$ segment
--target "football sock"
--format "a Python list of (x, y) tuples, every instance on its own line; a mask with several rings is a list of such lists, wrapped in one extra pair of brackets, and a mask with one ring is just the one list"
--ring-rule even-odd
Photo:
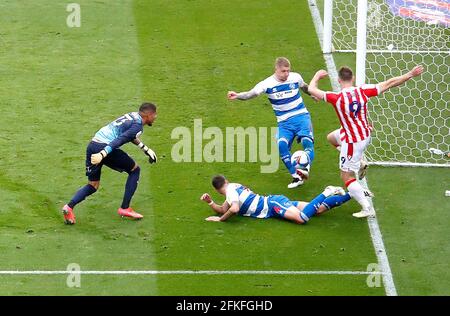
[(325, 194), (321, 194), (316, 197), (300, 212), (300, 216), (303, 221), (308, 222), (311, 217), (315, 215), (318, 209), (323, 202), (326, 198)]
[(368, 199), (366, 198), (363, 187), (360, 184), (357, 180), (353, 178), (346, 182), (345, 184), (351, 197), (353, 198), (362, 206), (363, 210), (370, 208), (370, 204)]
[(351, 197), (349, 193), (346, 193), (346, 194), (342, 196), (340, 195), (335, 195), (328, 197), (324, 200), (322, 204), (324, 204), (328, 210), (341, 205), (345, 203), (351, 199)]
[(92, 185), (88, 184), (84, 186), (77, 191), (68, 204), (68, 205), (70, 208), (74, 208), (77, 204), (84, 200), (84, 199), (97, 191)]
[(309, 138), (307, 137), (303, 137), (301, 140), (301, 142), (305, 152), (308, 154), (310, 160), (310, 164), (312, 164), (313, 161), (315, 156), (314, 151), (314, 145), (313, 141)]
[(279, 153), (281, 158), (281, 159), (290, 173), (292, 175), (296, 174), (296, 171), (294, 166), (292, 165), (291, 160), (291, 153), (290, 153), (288, 144), (284, 139), (282, 140), (278, 140)]
[(126, 184), (125, 189), (123, 200), (121, 207), (123, 209), (127, 209), (129, 206), (132, 198), (137, 188), (140, 174), (140, 167), (137, 167), (137, 168), (130, 172), (129, 173)]

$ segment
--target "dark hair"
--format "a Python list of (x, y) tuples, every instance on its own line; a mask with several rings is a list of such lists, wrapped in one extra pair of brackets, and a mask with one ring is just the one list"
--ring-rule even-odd
[(144, 104), (143, 102), (139, 109), (140, 114), (141, 113), (150, 112), (155, 113), (156, 111), (156, 105), (152, 103), (146, 102)]
[(226, 181), (226, 178), (222, 175), (217, 175), (212, 178), (212, 184), (214, 188), (218, 190), (222, 188), (224, 185)]
[(338, 74), (339, 78), (343, 81), (351, 81), (353, 78), (353, 72), (351, 68), (347, 66), (344, 66), (339, 69)]

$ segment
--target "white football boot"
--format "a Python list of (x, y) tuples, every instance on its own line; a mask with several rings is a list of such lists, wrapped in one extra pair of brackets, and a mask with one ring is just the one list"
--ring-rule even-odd
[(368, 209), (364, 209), (359, 212), (351, 214), (355, 217), (358, 218), (375, 217), (376, 214), (374, 209), (372, 208), (374, 207), (369, 207)]
[(302, 180), (300, 176), (296, 175), (292, 177), (292, 182), (286, 186), (290, 189), (295, 188), (299, 186), (303, 185), (304, 181)]

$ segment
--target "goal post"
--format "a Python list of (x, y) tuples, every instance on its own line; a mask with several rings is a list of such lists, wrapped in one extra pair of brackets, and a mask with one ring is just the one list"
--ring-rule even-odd
[(355, 58), (356, 84), (381, 82), (404, 73), (417, 64), (422, 64), (425, 68), (425, 73), (420, 77), (410, 80), (406, 84), (388, 91), (381, 96), (371, 99), (369, 115), (373, 126), (372, 143), (366, 152), (366, 157), (370, 164), (389, 166), (411, 166), (450, 167), (450, 159), (433, 154), (429, 149), (436, 148), (447, 153), (450, 149), (450, 2), (441, 0), (323, 0), (324, 25), (323, 42), (323, 53), (347, 54), (349, 58)]

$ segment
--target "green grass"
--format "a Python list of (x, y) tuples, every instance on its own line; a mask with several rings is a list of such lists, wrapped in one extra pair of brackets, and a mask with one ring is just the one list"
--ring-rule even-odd
[[(353, 219), (350, 214), (359, 208), (352, 202), (301, 227), (284, 221), (234, 218), (227, 223), (208, 223), (203, 220), (212, 213), (198, 199), (203, 192), (212, 192), (210, 177), (222, 173), (262, 194), (284, 194), (293, 199), (310, 200), (328, 184), (339, 184), (336, 151), (326, 144), (326, 133), (337, 126), (338, 122), (331, 108), (305, 99), (313, 118), (317, 155), (311, 180), (296, 192), (285, 189), (290, 178), (282, 168), (274, 174), (260, 174), (260, 163), (173, 163), (171, 131), (180, 126), (191, 128), (194, 119), (201, 118), (204, 126), (244, 126), (268, 127), (276, 125), (270, 105), (263, 97), (244, 103), (229, 103), (225, 98), (227, 89), (246, 90), (271, 73), (274, 57), (284, 55), (292, 59), (293, 68), (309, 80), (317, 68), (325, 67), (306, 2), (293, 2), (287, 11), (280, 1), (133, 1), (79, 1), (82, 9), (82, 28), (72, 30), (66, 26), (65, 2), (37, 0), (32, 6), (8, 0), (0, 4), (1, 14), (0, 115), (0, 195), (2, 199), (0, 210), (0, 270), (64, 270), (69, 263), (78, 263), (83, 270), (363, 270), (376, 259), (366, 222)], [(200, 295), (384, 295), (384, 288), (367, 288), (365, 276), (82, 276), (81, 288), (67, 288), (64, 276), (4, 276), (0, 277), (0, 294), (81, 295)], [(123, 147), (142, 166), (141, 180), (132, 205), (146, 217), (140, 222), (121, 220), (115, 212), (122, 198), (126, 176), (104, 169), (100, 191), (76, 208), (77, 226), (63, 226), (59, 209), (86, 180), (84, 174), (84, 148), (97, 129), (125, 112), (134, 111), (143, 99), (157, 102), (159, 116), (153, 127), (145, 129), (143, 140), (155, 150), (160, 158), (157, 165), (147, 165), (145, 156), (130, 144)], [(374, 169), (370, 177), (380, 210), (380, 219), (400, 294), (448, 294), (447, 283), (438, 275), (445, 272), (445, 253), (424, 252), (423, 246), (445, 241), (446, 231), (422, 222), (429, 243), (420, 243), (424, 231), (408, 229), (404, 232), (411, 243), (418, 241), (416, 248), (405, 249), (397, 239), (398, 221), (389, 217), (405, 206), (412, 191), (401, 190), (398, 198), (390, 198), (388, 206), (381, 203), (397, 186), (395, 176), (387, 185), (383, 173), (390, 169)], [(427, 207), (432, 186), (416, 197), (413, 205), (417, 211)], [(435, 277), (428, 279), (427, 259), (440, 261)], [(434, 174), (421, 173), (433, 184), (436, 177), (448, 178), (448, 171)], [(397, 260), (406, 256), (407, 271)], [(449, 216), (437, 209), (435, 217)], [(285, 25), (300, 25), (303, 31)], [(421, 260), (408, 262), (413, 255)]]

